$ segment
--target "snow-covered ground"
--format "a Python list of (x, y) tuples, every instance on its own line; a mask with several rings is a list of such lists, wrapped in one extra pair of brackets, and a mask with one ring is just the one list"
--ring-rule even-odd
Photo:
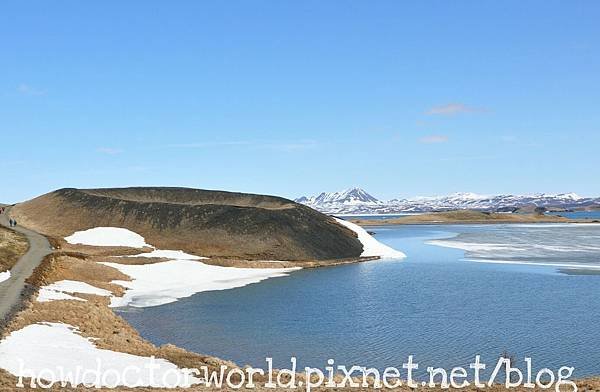
[(394, 249), (378, 241), (363, 228), (353, 223), (337, 218), (335, 218), (338, 223), (348, 228), (356, 233), (360, 242), (363, 244), (363, 252), (360, 256), (365, 257), (378, 256), (387, 259), (398, 259), (407, 257), (403, 252)]
[(134, 386), (159, 387), (187, 387), (200, 381), (190, 376), (171, 362), (150, 357), (144, 357), (97, 348), (90, 339), (80, 336), (76, 328), (66, 324), (50, 323), (33, 324), (12, 333), (0, 342), (0, 367), (17, 377), (34, 377), (45, 381), (42, 385), (48, 385), (47, 381), (54, 382), (72, 380), (75, 385), (86, 383), (98, 387)]
[(10, 271), (3, 271), (5, 272), (0, 272), (0, 282), (6, 281), (6, 280), (10, 279), (11, 275)]
[(60, 291), (48, 290), (42, 287), (38, 293), (37, 302), (48, 302), (60, 300), (73, 300), (85, 302), (86, 300)]
[(112, 282), (127, 288), (124, 297), (112, 297), (111, 302), (111, 307), (129, 306), (136, 307), (147, 307), (160, 305), (173, 302), (200, 292), (229, 289), (243, 286), (270, 278), (286, 276), (290, 272), (299, 268), (237, 268), (208, 265), (198, 261), (181, 259), (176, 259), (164, 262), (142, 265), (128, 265), (113, 263), (101, 263), (114, 268), (131, 277), (133, 281), (116, 281)]
[[(235, 288), (258, 282), (270, 278), (285, 276), (298, 268), (237, 268), (208, 265), (199, 261), (207, 258), (185, 253), (180, 250), (165, 250), (155, 249), (151, 252), (126, 257), (158, 257), (170, 259), (164, 262), (141, 265), (129, 265), (106, 262), (102, 264), (112, 267), (131, 277), (132, 281), (113, 281), (127, 289), (124, 297), (111, 297), (111, 307), (131, 306), (136, 307), (149, 307), (173, 302), (200, 292)], [(65, 239), (70, 243), (99, 246), (151, 247), (141, 235), (124, 228), (108, 227), (99, 227), (75, 233)], [(39, 301), (59, 299), (76, 299), (67, 293), (82, 292), (82, 286), (65, 288), (64, 282), (57, 287), (46, 287), (40, 291)], [(101, 290), (89, 285), (87, 293), (91, 294), (104, 295), (89, 289)]]
[(136, 233), (124, 228), (112, 227), (98, 227), (82, 231), (78, 231), (64, 239), (70, 244), (74, 244), (98, 246), (117, 246), (138, 248), (149, 247), (150, 245), (146, 244), (144, 237)]
[(206, 257), (202, 257), (194, 255), (191, 255), (179, 250), (175, 251), (176, 250), (162, 250), (156, 249), (151, 252), (134, 255), (126, 256), (124, 257), (143, 257), (150, 258), (154, 257), (159, 258), (166, 258), (184, 260), (194, 260), (207, 259)]
[(111, 296), (112, 294), (110, 291), (98, 288), (89, 284), (83, 282), (68, 280), (64, 280), (43, 287), (40, 289), (37, 300), (39, 302), (47, 302), (55, 300), (71, 299), (85, 301), (84, 299), (74, 297), (68, 294), (76, 293), (89, 294), (103, 296)]

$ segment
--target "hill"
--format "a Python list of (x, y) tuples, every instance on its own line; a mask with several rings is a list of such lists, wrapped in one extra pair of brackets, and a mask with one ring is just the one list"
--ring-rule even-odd
[(13, 208), (12, 213), (20, 223), (50, 237), (64, 238), (77, 231), (98, 227), (122, 227), (140, 234), (151, 244), (163, 249), (176, 249), (203, 256), (255, 260), (324, 260), (359, 257), (362, 251), (362, 245), (352, 231), (336, 223), (334, 219), (305, 206), (283, 198), (260, 195), (182, 188), (156, 187), (81, 189), (67, 188), (58, 190), (17, 205)]

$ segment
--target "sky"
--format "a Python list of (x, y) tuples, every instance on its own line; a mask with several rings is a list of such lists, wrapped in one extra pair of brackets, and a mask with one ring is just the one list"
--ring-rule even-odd
[(3, 1), (0, 17), (0, 202), (19, 202), (62, 187), (94, 187), (164, 185), (272, 194), (291, 198), (359, 186), (381, 199), (466, 192), (487, 194), (575, 192), (584, 196), (600, 196), (597, 174), (600, 161), (600, 2), (594, 1), (279, 1), (26, 1)]

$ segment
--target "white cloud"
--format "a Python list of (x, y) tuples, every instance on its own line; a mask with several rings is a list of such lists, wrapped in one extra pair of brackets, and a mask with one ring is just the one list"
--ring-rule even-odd
[(17, 90), (20, 94), (30, 96), (36, 96), (45, 95), (46, 91), (31, 86), (27, 84), (21, 83), (17, 88)]
[(429, 135), (421, 138), (419, 140), (420, 143), (428, 144), (443, 143), (447, 142), (448, 140), (448, 136), (442, 135)]
[(425, 114), (430, 115), (439, 115), (452, 116), (457, 114), (468, 113), (483, 112), (487, 109), (468, 106), (462, 103), (449, 103), (443, 105), (435, 106), (426, 111)]

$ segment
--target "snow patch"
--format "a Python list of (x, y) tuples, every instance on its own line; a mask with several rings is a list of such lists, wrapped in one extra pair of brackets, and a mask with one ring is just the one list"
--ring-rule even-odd
[(110, 307), (130, 306), (135, 307), (148, 307), (161, 305), (173, 302), (200, 292), (229, 289), (243, 286), (270, 278), (286, 276), (290, 272), (300, 268), (239, 268), (215, 266), (192, 260), (171, 260), (165, 262), (142, 265), (128, 265), (106, 262), (102, 264), (112, 267), (131, 277), (133, 281), (113, 281), (112, 283), (119, 284), (127, 289), (123, 297), (112, 297)]
[(86, 302), (87, 300), (70, 295), (59, 291), (49, 290), (45, 288), (41, 288), (38, 293), (37, 302), (49, 302), (57, 300), (74, 300), (79, 301)]
[[(0, 342), (0, 367), (15, 376), (31, 377), (33, 375), (49, 382), (73, 381), (73, 384), (89, 384), (98, 387), (131, 386), (160, 387), (188, 387), (201, 381), (196, 378), (188, 378), (182, 370), (169, 361), (117, 352), (97, 348), (90, 339), (80, 336), (76, 328), (70, 325), (57, 323), (32, 324), (12, 333)], [(98, 370), (107, 377), (97, 377)], [(124, 372), (128, 368), (137, 370)], [(152, 367), (154, 376), (150, 376)]]
[(11, 275), (11, 273), (9, 269), (8, 271), (0, 272), (0, 282), (6, 281), (6, 280), (10, 279)]
[(83, 299), (72, 296), (66, 293), (76, 293), (89, 294), (103, 296), (111, 296), (112, 294), (110, 291), (98, 288), (89, 284), (83, 282), (68, 280), (64, 280), (42, 287), (40, 290), (37, 300), (39, 302), (49, 302), (55, 300), (62, 300), (71, 299), (73, 300), (86, 301)]
[(162, 250), (156, 249), (151, 252), (136, 255), (124, 256), (125, 257), (139, 257), (154, 258), (152, 257), (161, 258), (165, 258), (183, 260), (192, 260), (209, 259), (206, 257), (202, 257), (189, 254), (179, 250)]
[(380, 256), (378, 257), (389, 259), (398, 259), (407, 257), (403, 252), (398, 251), (388, 246), (383, 244), (377, 240), (361, 227), (348, 221), (337, 218), (335, 218), (338, 223), (348, 228), (356, 233), (360, 242), (363, 244), (363, 251), (361, 255), (363, 257)]
[(64, 238), (69, 244), (73, 244), (97, 246), (117, 246), (139, 248), (150, 247), (150, 245), (146, 244), (144, 237), (136, 233), (124, 228), (112, 227), (98, 227), (82, 231), (78, 231), (67, 237)]

